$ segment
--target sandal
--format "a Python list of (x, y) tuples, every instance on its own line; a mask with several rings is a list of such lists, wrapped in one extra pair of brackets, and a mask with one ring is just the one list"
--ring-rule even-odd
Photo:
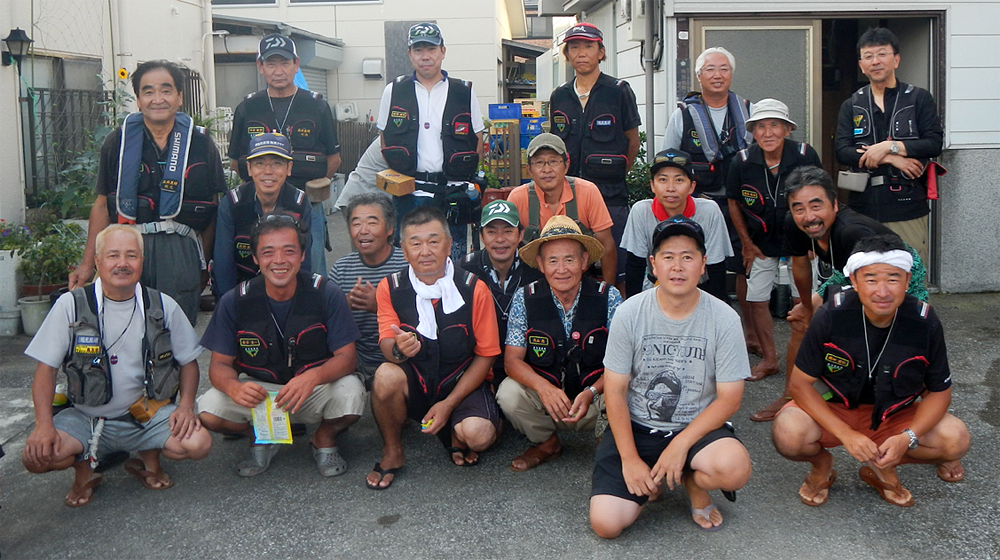
[(94, 490), (102, 483), (102, 475), (94, 475), (84, 485), (78, 486), (74, 483), (70, 491), (64, 499), (65, 505), (69, 507), (81, 507), (89, 504), (93, 497)]
[[(837, 478), (837, 474), (835, 470), (831, 470), (826, 481), (817, 485), (809, 484), (808, 475), (803, 484), (808, 487), (809, 490), (813, 491), (813, 497), (815, 498), (821, 492), (830, 488)], [(805, 505), (813, 507), (818, 507), (826, 503), (829, 498), (829, 491), (827, 494), (821, 501), (816, 501), (808, 499), (801, 494), (801, 486), (800, 488), (799, 495), (801, 500)]]
[(278, 450), (278, 444), (266, 444), (262, 445), (254, 445), (250, 447), (251, 459), (239, 463), (237, 473), (239, 476), (250, 477), (264, 473), (269, 467), (270, 463)]
[[(373, 472), (378, 473), (379, 475), (379, 479), (374, 485), (366, 479), (366, 484), (369, 489), (374, 490), (385, 490), (392, 486), (395, 480), (397, 474), (404, 466), (393, 468), (382, 469), (380, 462), (377, 462), (373, 468)], [(390, 480), (387, 485), (381, 486), (382, 481), (386, 475), (393, 475), (393, 479)]]
[[(713, 510), (717, 510), (717, 506), (713, 503), (710, 503), (709, 505), (703, 508), (694, 508), (693, 506), (690, 508), (693, 519), (696, 516), (701, 516), (711, 524), (711, 520), (710, 515)], [(724, 522), (722, 522), (718, 525), (709, 527), (704, 527), (696, 521), (693, 522), (701, 529), (708, 532), (714, 532), (722, 529)]]
[[(145, 464), (141, 459), (133, 458), (125, 461), (124, 466), (125, 470), (130, 474), (140, 480), (144, 487), (151, 490), (164, 490), (172, 487), (174, 483), (166, 473), (161, 469), (156, 472), (146, 470)], [(150, 477), (156, 480), (153, 483), (149, 482)]]
[[(451, 458), (453, 463), (457, 466), (464, 467), (471, 467), (479, 464), (479, 457), (478, 453), (468, 450), (470, 449), (454, 446), (446, 446), (445, 448)], [(461, 464), (455, 463), (455, 454), (461, 454), (463, 463)]]
[[(561, 455), (561, 446), (552, 452), (546, 452), (536, 446), (531, 446), (524, 453), (513, 460), (511, 464), (511, 469), (517, 472), (524, 472), (535, 468), (542, 463), (556, 459)], [(523, 468), (516, 467), (514, 463), (519, 461), (523, 461), (525, 465)]]
[(339, 476), (347, 471), (348, 465), (339, 453), (339, 450), (337, 446), (329, 448), (318, 448), (314, 445), (310, 443), (316, 464), (322, 476), (326, 477)]
[(901, 503), (890, 499), (886, 494), (887, 490), (899, 496), (901, 496), (905, 490), (900, 482), (894, 485), (891, 485), (879, 478), (876, 472), (871, 468), (867, 466), (862, 466), (859, 471), (860, 478), (867, 484), (877, 490), (881, 498), (885, 501), (893, 505), (901, 507), (909, 507), (914, 505), (914, 500), (911, 494), (908, 500)]

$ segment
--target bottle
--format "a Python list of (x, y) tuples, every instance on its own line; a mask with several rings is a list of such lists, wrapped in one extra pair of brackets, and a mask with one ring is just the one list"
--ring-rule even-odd
[(66, 405), (68, 401), (67, 396), (67, 388), (66, 384), (61, 383), (56, 386), (53, 398), (53, 406), (62, 406)]
[(467, 182), (467, 188), (466, 193), (470, 200), (474, 202), (477, 201), (480, 195), (479, 188), (477, 184), (473, 182)]

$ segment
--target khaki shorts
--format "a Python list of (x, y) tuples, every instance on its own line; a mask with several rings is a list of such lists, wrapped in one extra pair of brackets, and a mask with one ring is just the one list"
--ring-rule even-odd
[[(773, 286), (778, 277), (780, 257), (767, 257), (763, 259), (756, 258), (753, 262), (747, 282), (747, 293), (746, 298), (748, 302), (769, 302)], [(791, 277), (791, 267), (789, 262), (789, 282), (792, 297), (799, 298), (799, 293)]]
[[(352, 373), (330, 383), (316, 386), (311, 394), (302, 405), (298, 412), (290, 415), (290, 422), (297, 423), (316, 424), (324, 420), (330, 420), (349, 415), (360, 416), (364, 414), (367, 401), (367, 394), (360, 376)], [(252, 409), (238, 405), (226, 394), (213, 387), (197, 399), (198, 410), (232, 422), (247, 423), (251, 421)], [(283, 385), (260, 381), (242, 373), (238, 379), (242, 382), (254, 382), (270, 392), (280, 391)]]

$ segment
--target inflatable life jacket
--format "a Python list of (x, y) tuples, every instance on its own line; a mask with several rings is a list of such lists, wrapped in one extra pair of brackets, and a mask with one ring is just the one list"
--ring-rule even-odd
[[(95, 284), (72, 290), (77, 321), (70, 324), (71, 332), (71, 345), (63, 363), (63, 369), (67, 376), (67, 397), (71, 403), (88, 406), (98, 406), (106, 404), (112, 399), (113, 391), (110, 364), (99, 325)], [(157, 290), (142, 286), (142, 292), (145, 320), (142, 349), (144, 357), (144, 391), (147, 397), (153, 400), (169, 400), (178, 392), (180, 380), (180, 366), (174, 359), (169, 331), (166, 327), (161, 294)]]

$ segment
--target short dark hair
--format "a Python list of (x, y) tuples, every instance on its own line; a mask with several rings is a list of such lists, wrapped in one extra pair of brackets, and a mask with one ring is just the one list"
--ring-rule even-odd
[(818, 186), (824, 189), (827, 197), (831, 203), (836, 202), (838, 194), (831, 177), (826, 171), (821, 168), (814, 166), (803, 166), (795, 169), (790, 173), (785, 182), (786, 200), (791, 198), (791, 196), (806, 186)]
[(400, 226), (400, 238), (403, 239), (406, 229), (410, 226), (422, 225), (434, 221), (440, 222), (447, 236), (451, 235), (446, 216), (441, 210), (435, 207), (426, 205), (424, 206), (418, 206), (403, 216)]
[(856, 242), (852, 250), (851, 254), (866, 252), (875, 252), (884, 253), (895, 250), (899, 250), (908, 251), (907, 247), (899, 236), (895, 234), (883, 234), (866, 237), (861, 239)]
[(376, 192), (366, 192), (351, 198), (344, 212), (345, 220), (349, 226), (352, 219), (354, 211), (360, 206), (374, 206), (380, 208), (383, 219), (386, 223), (389, 231), (394, 231), (397, 215), (395, 207), (389, 196)]
[(291, 229), (296, 232), (300, 250), (305, 251), (305, 247), (309, 238), (309, 231), (303, 231), (299, 218), (284, 212), (273, 212), (262, 216), (253, 227), (250, 234), (250, 243), (252, 255), (256, 255), (259, 239), (262, 235), (283, 229)]
[(899, 40), (889, 29), (881, 27), (876, 28), (869, 28), (859, 38), (857, 44), (857, 49), (860, 59), (860, 51), (865, 48), (889, 45), (892, 49), (894, 54), (899, 54)]
[(186, 75), (184, 69), (179, 65), (173, 62), (161, 59), (141, 63), (134, 71), (131, 78), (132, 86), (135, 95), (139, 94), (142, 77), (148, 72), (155, 69), (164, 69), (171, 75), (175, 89), (183, 93), (186, 83)]

